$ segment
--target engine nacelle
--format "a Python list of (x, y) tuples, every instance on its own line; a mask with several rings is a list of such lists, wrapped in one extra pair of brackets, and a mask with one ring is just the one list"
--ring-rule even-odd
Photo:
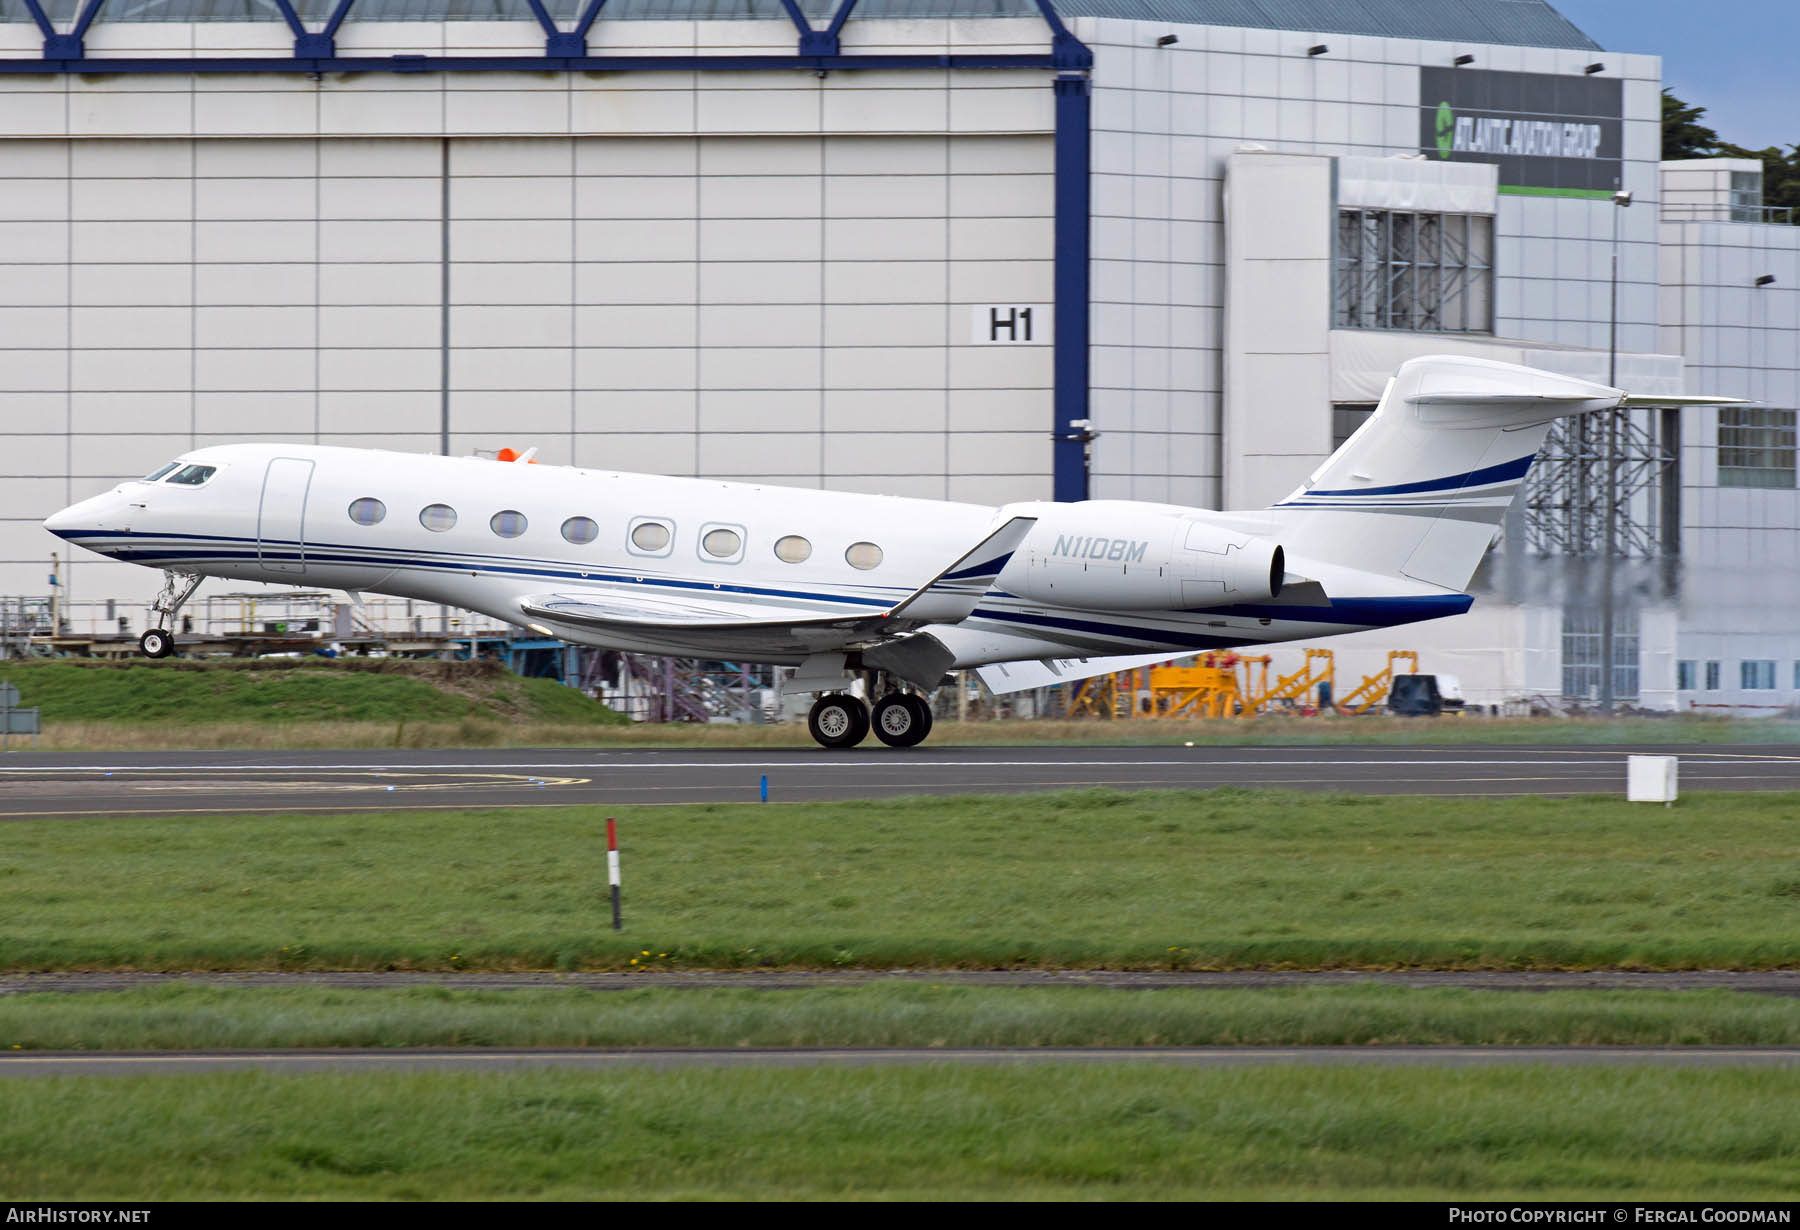
[(1272, 600), (1280, 594), (1285, 567), (1284, 551), (1278, 543), (1173, 510), (1162, 512), (1122, 502), (1089, 502), (1050, 506), (1055, 511), (1042, 517), (1021, 551), (1025, 568), (1017, 557), (999, 580), (1002, 588), (1021, 597), (1050, 604), (1100, 610), (1152, 610), (1187, 609)]

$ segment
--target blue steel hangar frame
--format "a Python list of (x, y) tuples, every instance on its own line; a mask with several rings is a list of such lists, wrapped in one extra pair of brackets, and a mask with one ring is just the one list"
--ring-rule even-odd
[(794, 55), (589, 56), (587, 38), (608, 0), (587, 0), (573, 30), (561, 30), (541, 0), (525, 0), (546, 36), (543, 55), (338, 55), (335, 38), (357, 0), (338, 0), (323, 28), (308, 31), (291, 0), (272, 0), (295, 38), (292, 57), (225, 56), (176, 58), (88, 57), (84, 40), (107, 0), (83, 0), (71, 30), (58, 33), (41, 0), (21, 0), (44, 39), (41, 59), (0, 58), (0, 74), (36, 75), (169, 73), (429, 73), (440, 72), (813, 71), (988, 69), (1040, 70), (1054, 73), (1053, 374), (1053, 498), (1064, 502), (1088, 497), (1090, 289), (1090, 148), (1092, 51), (1070, 33), (1048, 0), (1032, 0), (1052, 34), (1049, 54), (843, 54), (839, 37), (859, 0), (840, 0), (826, 28), (814, 28), (795, 0), (779, 0), (799, 36)]

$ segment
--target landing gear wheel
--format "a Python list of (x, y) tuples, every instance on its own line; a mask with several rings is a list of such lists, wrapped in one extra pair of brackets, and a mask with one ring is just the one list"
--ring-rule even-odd
[(848, 748), (856, 746), (865, 738), (870, 728), (869, 710), (859, 698), (844, 692), (820, 697), (811, 708), (808, 719), (809, 732), (820, 745), (829, 748)]
[(930, 708), (923, 698), (907, 693), (891, 693), (879, 702), (874, 711), (873, 724), (876, 735), (885, 744), (895, 747), (909, 747), (917, 745), (929, 734), (932, 724), (932, 716)]
[(165, 629), (153, 629), (145, 632), (140, 639), (140, 647), (145, 656), (154, 659), (166, 658), (173, 653), (175, 646), (174, 637)]

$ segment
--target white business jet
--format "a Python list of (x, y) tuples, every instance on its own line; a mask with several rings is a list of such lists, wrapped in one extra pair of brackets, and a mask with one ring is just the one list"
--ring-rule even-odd
[(1402, 365), (1370, 419), (1295, 492), (1270, 508), (1229, 513), (1130, 501), (1013, 504), (1000, 507), (323, 446), (248, 444), (199, 448), (131, 483), (58, 512), (43, 524), (60, 537), (106, 556), (162, 569), (167, 577), (140, 647), (152, 658), (172, 653), (174, 615), (207, 576), (375, 592), (470, 609), (567, 641), (628, 651), (796, 666), (788, 691), (819, 694), (809, 713), (810, 734), (824, 747), (854, 747), (872, 729), (889, 746), (914, 746), (932, 726), (928, 697), (950, 669), (977, 668), (996, 693), (1071, 680), (1200, 651), (1311, 638), (1460, 614), (1473, 603), (1465, 589), (1555, 418), (1632, 405), (1726, 400), (1636, 397), (1581, 380), (1474, 358), (1434, 356)]

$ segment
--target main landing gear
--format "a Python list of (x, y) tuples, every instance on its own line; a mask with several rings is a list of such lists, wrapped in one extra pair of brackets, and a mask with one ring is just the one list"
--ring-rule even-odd
[(849, 748), (861, 743), (871, 729), (882, 742), (892, 747), (913, 747), (929, 734), (933, 722), (931, 709), (926, 699), (914, 693), (891, 691), (876, 703), (872, 719), (868, 705), (851, 693), (832, 693), (821, 696), (812, 706), (808, 719), (809, 732), (820, 745), (829, 748)]
[[(165, 570), (165, 581), (151, 607), (152, 618), (160, 625), (173, 625), (177, 614), (199, 586), (203, 579), (202, 575)], [(154, 659), (166, 658), (174, 652), (176, 645), (174, 635), (164, 626), (159, 626), (146, 631), (140, 638), (140, 650), (148, 657)]]

